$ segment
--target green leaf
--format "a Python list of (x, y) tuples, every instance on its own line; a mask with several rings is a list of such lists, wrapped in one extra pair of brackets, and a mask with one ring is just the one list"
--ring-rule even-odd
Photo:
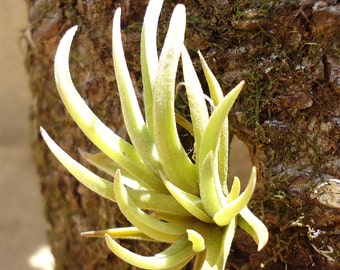
[(229, 167), (229, 134), (228, 117), (225, 118), (221, 131), (219, 143), (218, 156), (218, 171), (221, 183), (222, 188), (228, 191), (227, 182)]
[(179, 239), (168, 248), (164, 251), (153, 256), (142, 256), (128, 250), (120, 245), (115, 241), (108, 235), (106, 235), (105, 238), (108, 246), (112, 252), (122, 259), (130, 264), (143, 269), (152, 269), (156, 270), (172, 268), (181, 265), (186, 264), (195, 254), (191, 247), (191, 243), (187, 239), (186, 235)]
[(186, 231), (188, 235), (188, 239), (191, 243), (192, 241), (192, 247), (193, 251), (197, 252), (201, 252), (202, 251), (206, 248), (205, 243), (204, 237), (196, 231), (191, 229), (187, 229)]
[(40, 129), (41, 134), (44, 140), (51, 151), (55, 156), (72, 175), (80, 182), (88, 188), (99, 195), (112, 201), (116, 201), (113, 189), (113, 183), (93, 173), (71, 157), (56, 144), (42, 127)]
[(213, 216), (213, 219), (217, 225), (221, 226), (225, 226), (229, 224), (229, 223), (249, 202), (253, 194), (255, 188), (256, 182), (256, 167), (254, 167), (253, 166), (251, 175), (249, 181), (245, 190), (235, 199), (227, 203), (227, 205)]
[(115, 193), (117, 203), (121, 211), (128, 220), (136, 227), (142, 232), (146, 235), (156, 240), (164, 242), (172, 243), (176, 241), (181, 235), (185, 233), (186, 227), (185, 225), (181, 225), (168, 223), (161, 221), (147, 214), (138, 207), (130, 196), (123, 184), (120, 177), (120, 172), (118, 171), (114, 181)]
[(78, 148), (78, 150), (82, 158), (92, 165), (103, 171), (111, 176), (115, 176), (117, 170), (120, 169), (122, 174), (123, 174), (128, 177), (133, 178), (135, 177), (127, 171), (125, 171), (119, 167), (119, 165), (105, 154), (101, 152), (93, 154)]
[(190, 113), (192, 123), (194, 131), (195, 144), (195, 148), (198, 149), (200, 148), (201, 140), (202, 136), (207, 124), (209, 117), (208, 110), (206, 104), (205, 96), (198, 78), (189, 55), (185, 46), (183, 46), (182, 53), (182, 59), (184, 80), (189, 103)]
[(172, 15), (169, 28), (160, 57), (154, 88), (153, 117), (154, 115), (154, 138), (162, 165), (162, 170), (168, 179), (177, 186), (186, 191), (194, 194), (198, 194), (197, 174), (195, 166), (187, 155), (182, 145), (177, 132), (174, 107), (174, 95), (176, 76), (179, 59), (183, 46), (185, 27), (185, 9), (183, 5), (177, 5)]
[(204, 222), (211, 223), (213, 223), (213, 221), (205, 212), (203, 208), (202, 202), (200, 198), (190, 193), (184, 191), (174, 185), (169, 181), (161, 174), (162, 179), (165, 185), (173, 197), (174, 198), (179, 202), (181, 206), (187, 210), (192, 215), (198, 219)]
[(241, 183), (239, 178), (238, 177), (234, 177), (233, 183), (231, 188), (230, 192), (227, 197), (227, 202), (230, 202), (234, 200), (239, 196), (241, 189)]
[(207, 242), (207, 251), (205, 259), (201, 270), (218, 270), (225, 269), (225, 265), (229, 254), (231, 245), (234, 237), (236, 226), (236, 222), (233, 218), (229, 225), (221, 229), (211, 228), (209, 236)]
[(135, 190), (127, 189), (129, 195), (139, 208), (146, 210), (153, 211), (160, 213), (164, 213), (171, 214), (179, 216), (187, 217), (191, 217), (191, 215), (172, 195), (162, 194), (146, 190)]
[(141, 37), (141, 65), (143, 85), (143, 96), (146, 119), (147, 124), (152, 136), (154, 134), (153, 115), (153, 89), (155, 81), (158, 65), (157, 42), (157, 29), (159, 17), (163, 3), (163, 0), (151, 0), (148, 5), (144, 19)]
[(133, 174), (134, 176), (148, 179), (148, 184), (152, 189), (161, 191), (165, 189), (162, 183), (150, 170), (144, 163), (133, 146), (122, 139), (100, 121), (96, 115), (91, 110), (79, 94), (73, 84), (70, 73), (68, 60), (72, 41), (78, 27), (73, 27), (67, 31), (61, 40), (56, 53), (54, 66), (56, 83), (59, 94), (63, 102), (73, 119), (88, 138), (104, 153), (126, 170)]
[(210, 118), (203, 135), (199, 155), (200, 156), (199, 161), (203, 161), (208, 154), (212, 151), (216, 151), (222, 128), (223, 128), (226, 119), (230, 110), (242, 88), (244, 84), (244, 81), (240, 82), (235, 88), (230, 91), (218, 105), (215, 109)]
[(123, 228), (115, 228), (102, 230), (92, 231), (83, 232), (82, 231), (81, 236), (90, 237), (105, 237), (105, 235), (108, 235), (113, 238), (124, 239), (136, 240), (151, 241), (155, 241), (155, 240), (147, 236), (140, 231), (135, 227), (125, 227)]
[[(228, 122), (228, 118), (226, 117), (223, 125), (220, 137), (219, 154), (218, 152), (219, 173), (221, 184), (223, 188), (227, 189), (227, 183), (226, 183), (228, 175), (229, 165), (229, 135)], [(223, 99), (223, 92), (217, 80), (208, 66), (201, 53), (198, 52), (203, 69), (208, 85), (211, 97), (215, 107), (219, 105), (219, 104)]]
[[(220, 142), (218, 158), (219, 162), (219, 173), (222, 187), (227, 188), (227, 183), (226, 183), (228, 175), (229, 163), (229, 135), (228, 122), (228, 118), (226, 117), (223, 125), (220, 137)], [(216, 78), (208, 66), (201, 53), (199, 51), (199, 56), (208, 85), (211, 97), (213, 101), (215, 108), (223, 99), (223, 92)]]
[(206, 157), (203, 161), (199, 169), (199, 177), (200, 195), (205, 212), (211, 217), (212, 217), (218, 212), (226, 206), (226, 202), (217, 172), (217, 164), (216, 159), (212, 150)]
[[(213, 112), (206, 127), (204, 134), (203, 134), (201, 146), (199, 150), (198, 161), (198, 167), (200, 168), (202, 162), (210, 151), (217, 152), (216, 154), (218, 162), (217, 172), (219, 175), (220, 183), (223, 188), (226, 187), (226, 183), (228, 170), (228, 127), (228, 114), (244, 84), (243, 80), (235, 88), (231, 90), (217, 106)], [(218, 147), (219, 143), (220, 145), (219, 149)]]
[(120, 20), (121, 10), (119, 7), (115, 13), (113, 21), (112, 36), (112, 53), (116, 77), (124, 120), (129, 136), (134, 146), (147, 166), (156, 174), (158, 173), (160, 166), (157, 151), (155, 147), (154, 141), (144, 121), (130, 76), (126, 61), (124, 54), (121, 35)]
[(210, 95), (212, 99), (215, 106), (216, 106), (222, 101), (224, 96), (223, 93), (223, 92), (217, 80), (208, 66), (204, 58), (200, 52), (200, 50), (198, 53), (205, 76), (206, 80), (207, 80), (208, 86), (210, 93)]
[(246, 206), (245, 208), (244, 208), (240, 211), (240, 215), (238, 217), (238, 225), (243, 229), (250, 234), (258, 246), (258, 251), (262, 250), (265, 245), (266, 245), (268, 241), (269, 235), (267, 228), (260, 219), (255, 216)]
[(221, 254), (220, 255), (223, 238), (223, 232), (221, 228), (215, 227), (210, 229), (209, 236), (208, 235), (207, 240), (206, 247), (207, 245), (206, 254), (203, 265), (202, 264), (201, 270), (219, 270), (224, 269), (215, 264)]
[(236, 220), (235, 218), (231, 220), (229, 224), (225, 229), (222, 239), (221, 247), (218, 258), (217, 259), (215, 263), (217, 267), (217, 269), (225, 269), (226, 262), (230, 252), (231, 245), (233, 241), (235, 233), (236, 227)]

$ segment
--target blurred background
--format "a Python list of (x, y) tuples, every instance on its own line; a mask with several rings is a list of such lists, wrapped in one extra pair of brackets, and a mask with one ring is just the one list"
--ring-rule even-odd
[[(28, 85), (28, 78), (24, 68), (25, 42), (22, 38), (25, 30), (28, 26), (26, 5), (24, 0), (0, 0), (0, 7), (0, 98), (0, 167), (1, 171), (0, 176), (0, 269), (7, 270), (18, 270), (33, 269), (48, 270), (53, 269), (53, 258), (50, 251), (46, 235), (47, 225), (43, 216), (43, 199), (40, 193), (39, 180), (34, 167), (30, 146), (32, 135), (29, 117), (30, 108), (34, 103), (32, 99)], [(231, 155), (231, 169), (230, 176), (238, 175), (242, 179), (248, 179), (250, 172), (250, 165), (248, 153), (243, 144), (237, 140), (233, 140)]]
[(0, 0), (0, 7), (0, 125), (0, 235), (0, 270), (14, 270), (37, 269), (46, 270), (53, 269), (53, 258), (50, 253), (46, 235), (46, 224), (43, 217), (43, 200), (40, 194), (39, 180), (36, 174), (31, 155), (30, 142), (31, 138), (29, 116), (30, 107), (33, 104), (28, 86), (28, 80), (24, 66), (24, 43), (21, 38), (25, 29), (28, 25), (27, 18), (27, 8), (24, 0)]

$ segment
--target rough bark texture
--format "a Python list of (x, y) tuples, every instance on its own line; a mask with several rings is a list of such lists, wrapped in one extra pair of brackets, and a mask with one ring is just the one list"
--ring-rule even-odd
[[(247, 83), (230, 116), (232, 131), (248, 145), (253, 162), (259, 169), (258, 187), (251, 207), (270, 229), (270, 239), (268, 245), (263, 251), (257, 253), (255, 244), (243, 231), (238, 230), (228, 265), (228, 269), (271, 269), (340, 269), (340, 227), (339, 182), (330, 179), (340, 179), (340, 4), (335, 1), (266, 1), (186, 0), (187, 14), (186, 44), (202, 76), (195, 52), (200, 49), (226, 92), (244, 78)], [(116, 7), (123, 6), (123, 28), (125, 49), (131, 73), (136, 85), (140, 85), (139, 48), (141, 23), (148, 0), (122, 1), (92, 1), (60, 0), (39, 1), (27, 0), (30, 13), (30, 26), (27, 37), (28, 43), (27, 66), (35, 99), (32, 113), (35, 130), (40, 126), (44, 126), (56, 142), (75, 157), (79, 158), (77, 148), (97, 151), (84, 137), (67, 114), (59, 98), (54, 84), (52, 64), (57, 44), (65, 30), (76, 24), (80, 27), (71, 54), (71, 66), (73, 77), (79, 91), (100, 118), (122, 136), (126, 136), (120, 111), (111, 58), (111, 20)], [(46, 201), (46, 215), (51, 227), (49, 234), (58, 269), (128, 269), (127, 265), (116, 259), (107, 249), (103, 240), (84, 239), (79, 236), (80, 232), (117, 226), (125, 222), (115, 205), (101, 199), (76, 182), (61, 166), (47, 149), (37, 133), (37, 139), (34, 145), (37, 166), (41, 175), (42, 191)], [(160, 33), (162, 37), (165, 32), (169, 17), (176, 1), (165, 1)], [(149, 248), (141, 244), (126, 242), (140, 253), (147, 253)]]

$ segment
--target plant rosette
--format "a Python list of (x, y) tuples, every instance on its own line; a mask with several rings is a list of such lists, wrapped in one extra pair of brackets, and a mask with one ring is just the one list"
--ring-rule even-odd
[[(226, 182), (228, 170), (228, 114), (243, 86), (243, 80), (224, 97), (220, 86), (200, 53), (199, 56), (209, 88), (211, 99), (205, 96), (189, 55), (184, 45), (186, 17), (185, 7), (180, 3), (175, 7), (160, 56), (158, 56), (156, 43), (158, 22), (163, 2), (159, 0), (151, 0), (146, 11), (142, 32), (141, 47), (141, 61), (143, 85), (144, 115), (140, 109), (126, 62), (122, 44), (120, 23), (121, 9), (116, 10), (113, 21), (112, 40), (112, 50), (114, 67), (125, 125), (132, 143), (129, 143), (117, 135), (100, 120), (90, 109), (77, 91), (72, 81), (68, 63), (71, 44), (77, 30), (76, 26), (67, 31), (60, 42), (56, 53), (54, 66), (56, 83), (61, 99), (75, 122), (88, 138), (100, 149), (100, 153), (94, 155), (81, 150), (82, 155), (89, 163), (115, 177), (113, 183), (93, 173), (62, 150), (41, 127), (41, 134), (50, 149), (56, 157), (74, 177), (87, 187), (99, 195), (117, 203), (121, 211), (131, 223), (131, 227), (84, 232), (82, 235), (90, 237), (104, 237), (109, 248), (112, 252), (130, 264), (143, 269), (180, 269), (195, 257), (194, 269), (224, 269), (237, 225), (249, 233), (258, 245), (258, 250), (262, 249), (268, 241), (268, 232), (266, 227), (247, 207), (256, 186), (256, 170), (253, 166), (249, 182), (242, 193), (239, 179), (235, 176), (231, 189), (227, 188)], [(169, 247), (154, 256), (142, 256), (122, 247), (116, 239), (137, 239), (143, 241), (156, 241), (169, 243)], [(183, 66), (184, 81), (190, 112), (190, 122), (175, 113), (175, 101), (176, 75), (180, 58)], [(176, 125), (177, 121), (190, 131), (195, 141), (194, 157), (189, 157), (180, 141)], [(213, 104), (213, 112), (209, 112), (207, 100)]]

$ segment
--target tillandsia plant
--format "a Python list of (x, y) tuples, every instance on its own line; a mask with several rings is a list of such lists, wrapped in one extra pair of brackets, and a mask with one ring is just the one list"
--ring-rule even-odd
[[(199, 55), (209, 88), (211, 99), (205, 96), (189, 55), (184, 45), (185, 24), (186, 20), (185, 7), (180, 4), (175, 7), (161, 53), (158, 58), (156, 43), (157, 27), (163, 1), (151, 0), (147, 9), (142, 30), (141, 50), (144, 108), (144, 116), (139, 106), (124, 55), (121, 36), (120, 21), (121, 10), (117, 8), (113, 21), (112, 45), (113, 59), (124, 120), (132, 144), (122, 139), (100, 121), (77, 92), (71, 78), (68, 61), (71, 43), (78, 27), (69, 29), (60, 42), (55, 59), (55, 78), (58, 90), (63, 102), (73, 119), (86, 135), (102, 151), (96, 155), (81, 151), (82, 156), (90, 163), (114, 177), (113, 183), (93, 173), (68, 155), (41, 129), (42, 136), (53, 153), (72, 175), (91, 190), (110, 200), (115, 201), (132, 226), (124, 228), (115, 228), (97, 231), (84, 232), (83, 236), (104, 237), (109, 248), (120, 258), (137, 267), (147, 269), (180, 269), (196, 256), (194, 269), (224, 269), (237, 225), (249, 233), (258, 245), (258, 251), (264, 247), (268, 239), (268, 232), (265, 226), (247, 207), (253, 193), (256, 182), (256, 170), (254, 166), (248, 183), (242, 194), (240, 181), (236, 176), (229, 191), (227, 187), (228, 159), (228, 114), (244, 83), (240, 83), (224, 97), (220, 86), (200, 53)], [(158, 241), (170, 244), (168, 248), (154, 256), (142, 256), (128, 250), (119, 244), (115, 239), (136, 239), (144, 241)], [(190, 112), (190, 122), (176, 116), (174, 103), (175, 99), (176, 75), (180, 58), (183, 66), (184, 83), (187, 95)], [(193, 156), (189, 157), (180, 141), (176, 126), (176, 122), (181, 122), (192, 133), (195, 143)], [(207, 100), (213, 105), (212, 113), (208, 110)]]

